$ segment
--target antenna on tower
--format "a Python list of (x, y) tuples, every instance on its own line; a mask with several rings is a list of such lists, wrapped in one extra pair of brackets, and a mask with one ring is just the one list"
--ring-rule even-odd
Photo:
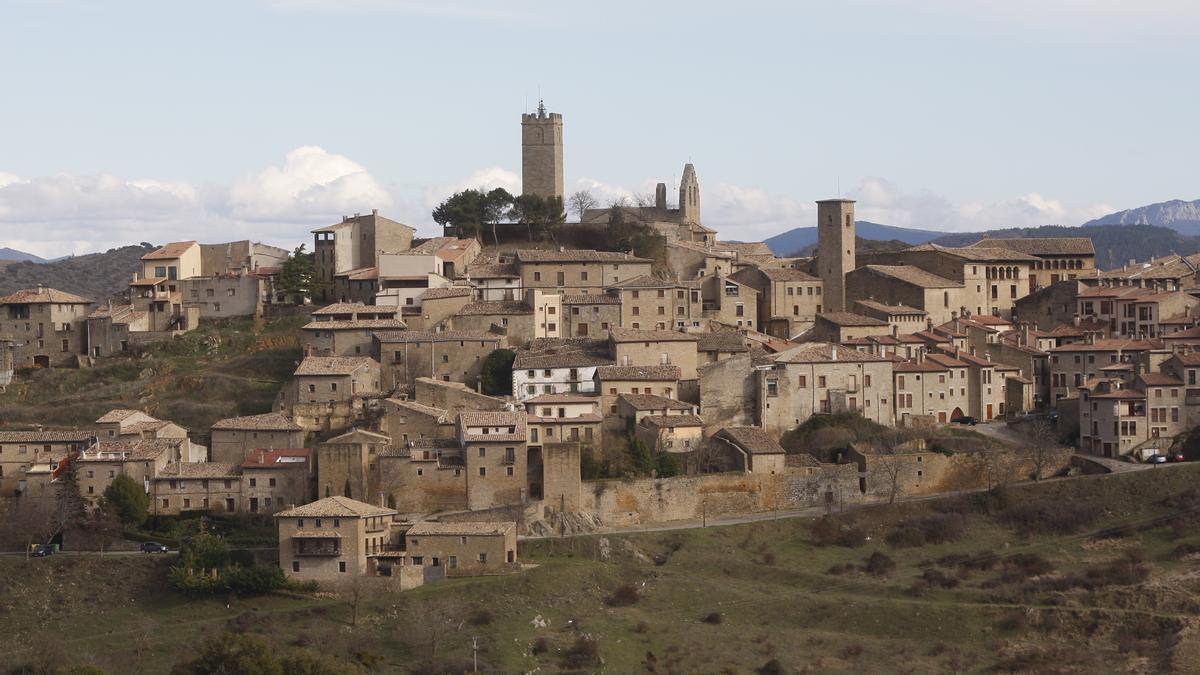
[(836, 180), (837, 180), (837, 197), (840, 199), (842, 195), (840, 188), (840, 176), (838, 176)]

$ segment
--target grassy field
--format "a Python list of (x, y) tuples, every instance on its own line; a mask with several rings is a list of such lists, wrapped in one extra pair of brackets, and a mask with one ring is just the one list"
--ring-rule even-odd
[(205, 322), (199, 328), (172, 340), (150, 345), (142, 355), (101, 359), (94, 368), (34, 370), (20, 373), (8, 391), (0, 394), (0, 413), (11, 429), (27, 423), (54, 426), (89, 426), (99, 416), (116, 407), (132, 407), (192, 429), (207, 429), (212, 422), (223, 417), (269, 411), (280, 387), (290, 376), (301, 356), (298, 328), (308, 321), (307, 313), (256, 322), (248, 319)]
[[(1007, 489), (1001, 498), (964, 497), (862, 511), (838, 525), (865, 538), (861, 546), (817, 545), (808, 519), (666, 532), (523, 542), (521, 557), (535, 566), (516, 576), (450, 580), (405, 593), (362, 592), (356, 627), (347, 596), (279, 597), (203, 600), (187, 600), (164, 588), (167, 559), (145, 557), (0, 559), (0, 630), (10, 647), (0, 652), (7, 666), (89, 664), (114, 672), (165, 672), (205, 639), (227, 630), (261, 635), (280, 653), (309, 650), (371, 672), (419, 671), (422, 664), (438, 664), (428, 672), (460, 672), (470, 664), (472, 638), (478, 638), (480, 669), (498, 672), (939, 672), (1195, 672), (1200, 666), (1194, 630), (1200, 612), (1199, 527), (1192, 524), (1200, 507), (1200, 466), (1184, 466), (1117, 476), (1091, 477)], [(964, 527), (943, 543), (896, 547), (896, 531), (948, 519)]]

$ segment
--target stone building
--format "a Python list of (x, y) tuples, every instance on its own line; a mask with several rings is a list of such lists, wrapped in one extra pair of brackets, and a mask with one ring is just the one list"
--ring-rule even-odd
[(888, 323), (879, 319), (850, 312), (825, 312), (817, 315), (811, 331), (804, 336), (814, 341), (830, 342), (839, 344), (852, 340), (874, 336), (892, 335), (893, 330)]
[(701, 224), (700, 189), (695, 169), (691, 162), (684, 165), (678, 191), (679, 201), (676, 209), (667, 203), (667, 187), (665, 183), (657, 184), (653, 203), (623, 204), (613, 207), (588, 209), (581, 218), (581, 223), (607, 224), (613, 216), (613, 209), (619, 209), (619, 218), (650, 228), (670, 241), (694, 242), (708, 247), (717, 242), (716, 231)]
[(522, 298), (522, 278), (517, 265), (510, 256), (479, 255), (467, 268), (461, 279), (474, 286), (477, 299), (483, 301), (514, 301)]
[(424, 438), (453, 438), (455, 434), (455, 423), (447, 410), (406, 399), (389, 398), (384, 401), (384, 414), (381, 423), (381, 430), (401, 445), (407, 444), (409, 441)]
[(172, 515), (191, 510), (204, 510), (222, 513), (237, 513), (243, 506), (241, 469), (235, 464), (210, 462), (194, 463), (173, 462), (163, 467), (151, 480), (151, 513), (155, 515)]
[(1189, 293), (1181, 291), (1159, 291), (1154, 289), (1138, 287), (1109, 287), (1099, 286), (1078, 291), (1076, 298), (1077, 315), (1083, 320), (1091, 320), (1107, 324), (1106, 335), (1111, 338), (1121, 337), (1143, 339), (1159, 337), (1168, 331), (1159, 324), (1165, 320), (1180, 317), (1190, 318), (1196, 311), (1200, 301)]
[(585, 337), (602, 336), (614, 326), (621, 325), (623, 308), (621, 299), (608, 294), (596, 295), (575, 294), (562, 296), (561, 302), (562, 310), (562, 337)]
[(307, 356), (293, 374), (293, 384), (295, 391), (292, 403), (335, 403), (381, 392), (379, 363), (370, 357)]
[(1050, 349), (1050, 406), (1056, 405), (1057, 401), (1083, 385), (1090, 379), (1104, 377), (1106, 367), (1124, 364), (1132, 368), (1134, 364), (1145, 363), (1153, 350), (1165, 351), (1161, 343), (1156, 341), (1121, 339), (1095, 339), (1093, 334), (1086, 339)]
[(783, 474), (786, 470), (786, 452), (775, 437), (760, 428), (754, 427), (734, 427), (722, 427), (713, 437), (715, 442), (731, 449), (735, 458), (735, 466), (746, 473), (769, 474)]
[(598, 367), (612, 364), (608, 342), (602, 339), (568, 338), (564, 339), (542, 339), (534, 340), (524, 348), (517, 350), (513, 365), (513, 394), (517, 401), (521, 402), (542, 394), (595, 393), (595, 374)]
[(410, 249), (398, 251), (380, 251), (371, 277), (375, 282), (372, 295), (374, 304), (378, 305), (408, 308), (420, 307), (425, 291), (451, 286), (456, 276), (467, 269), (468, 265), (480, 253), (480, 243), (474, 239), (458, 239), (450, 237), (436, 237), (425, 241)]
[(527, 418), (529, 445), (564, 441), (598, 447), (601, 443), (601, 423), (603, 419), (599, 410), (600, 399), (597, 395), (588, 396), (576, 394), (544, 394), (524, 401)]
[(971, 247), (986, 248), (1002, 248), (1033, 256), (1039, 259), (1033, 262), (1029, 274), (1029, 292), (1063, 281), (1095, 275), (1095, 253), (1093, 243), (1090, 237), (1037, 238), (1031, 237), (996, 238), (985, 237)]
[(615, 328), (610, 331), (610, 348), (617, 365), (628, 366), (648, 366), (675, 365), (679, 367), (681, 382), (694, 382), (697, 378), (698, 352), (698, 339), (695, 334), (666, 330), (641, 330), (621, 328)]
[[(508, 301), (481, 301), (469, 303), (463, 306), (445, 321), (450, 330), (480, 333), (489, 332), (506, 335), (509, 346), (524, 345), (536, 337), (548, 337), (537, 334), (546, 330), (538, 331), (539, 322), (535, 315), (534, 307), (524, 302)], [(555, 334), (549, 337), (558, 337), (558, 321), (556, 316), (550, 323)], [(547, 326), (546, 321), (541, 319), (540, 326)], [(557, 314), (556, 307), (549, 308)]]
[(318, 496), (323, 498), (341, 494), (351, 498), (376, 500), (381, 489), (375, 469), (380, 455), (391, 446), (391, 439), (387, 435), (358, 428), (354, 428), (342, 434), (333, 437), (319, 444), (316, 449), (317, 481)]
[(604, 416), (617, 414), (616, 399), (620, 394), (652, 394), (668, 398), (678, 398), (681, 373), (678, 365), (629, 365), (605, 365), (597, 368), (595, 375), (596, 384), (595, 390), (600, 393), (600, 410)]
[(634, 436), (654, 452), (689, 453), (698, 449), (703, 439), (704, 421), (696, 414), (669, 415), (645, 415), (634, 428)]
[[(375, 332), (404, 330), (408, 327), (405, 321), (398, 319), (396, 308), (368, 308), (373, 311), (361, 311), (357, 308), (369, 307), (355, 303), (339, 303), (314, 312), (312, 321), (301, 328), (302, 346), (307, 354), (315, 356), (371, 356), (375, 354)], [(350, 311), (331, 313), (331, 309), (346, 309)]]
[(723, 330), (719, 332), (705, 332), (696, 334), (699, 358), (702, 363), (711, 363), (729, 358), (739, 354), (747, 353), (749, 349), (741, 331)]
[(385, 496), (385, 503), (401, 513), (415, 516), (442, 511), (462, 511), (468, 509), (466, 468), (463, 447), (456, 436), (448, 438), (417, 438), (388, 447), (380, 452), (377, 459), (379, 475), (377, 491)]
[(540, 99), (536, 113), (524, 113), (521, 120), (522, 136), (522, 194), (564, 200), (563, 153), (563, 124), (562, 115), (558, 113), (548, 113)]
[(900, 304), (892, 305), (872, 300), (858, 300), (854, 303), (856, 313), (886, 322), (893, 328), (895, 333), (901, 333), (905, 334), (919, 331), (926, 327), (927, 314), (924, 310)]
[(313, 498), (315, 476), (311, 450), (304, 448), (271, 448), (249, 453), (247, 459), (241, 463), (243, 509), (250, 513), (274, 513), (285, 508), (310, 502)]
[(281, 414), (272, 412), (264, 414), (220, 419), (211, 426), (211, 460), (215, 462), (240, 464), (246, 460), (252, 451), (263, 448), (300, 448), (305, 446), (305, 434), (303, 428)]
[(472, 330), (454, 330), (439, 332), (407, 330), (376, 331), (374, 353), (378, 354), (382, 368), (382, 389), (390, 392), (401, 387), (411, 387), (418, 378), (427, 377), (448, 382), (459, 382), (473, 388), (477, 385), (483, 362), (494, 350), (508, 346), (506, 337), (492, 332)]
[(894, 418), (891, 403), (893, 365), (890, 360), (829, 343), (807, 343), (770, 356), (770, 364), (757, 370), (758, 380), (759, 425), (769, 433), (782, 433), (801, 424), (813, 415), (856, 411), (866, 418), (886, 426), (892, 426)]
[(824, 290), (824, 308), (826, 312), (845, 312), (849, 305), (846, 289), (846, 275), (855, 269), (855, 238), (854, 201), (845, 198), (817, 201), (818, 237), (817, 265)]
[[(201, 465), (185, 456), (186, 449), (185, 441), (180, 439), (154, 439), (150, 440), (102, 441), (82, 449), (77, 457), (77, 475), (81, 494), (84, 498), (96, 502), (118, 474), (124, 474), (141, 484), (148, 493), (152, 493), (154, 477), (160, 474), (170, 464)], [(158, 513), (153, 503), (150, 513)]]
[(136, 310), (133, 304), (114, 304), (110, 302), (100, 306), (87, 316), (85, 329), (88, 337), (89, 355), (96, 358), (107, 357), (128, 352), (130, 346), (139, 334), (145, 334), (149, 329), (149, 316), (147, 312)]
[(24, 289), (0, 298), (0, 340), (12, 347), (13, 366), (17, 368), (43, 368), (76, 365), (79, 355), (89, 353), (86, 326), (91, 302), (85, 298), (52, 288), (39, 286), (33, 289)]
[(626, 253), (589, 250), (566, 250), (550, 251), (531, 249), (523, 249), (516, 252), (513, 259), (518, 273), (522, 290), (541, 289), (566, 295), (584, 295), (601, 292), (604, 288), (638, 276), (650, 275), (653, 261), (649, 259), (636, 257)]
[(607, 286), (606, 293), (619, 301), (620, 310), (620, 326), (636, 330), (640, 329), (665, 331), (690, 326), (693, 320), (700, 320), (702, 313), (702, 299), (699, 285), (693, 282), (682, 283), (661, 279), (647, 275), (642, 275)]
[(895, 414), (898, 423), (908, 426), (915, 424), (918, 418), (927, 418), (942, 424), (951, 422), (969, 414), (971, 408), (967, 382), (970, 370), (967, 363), (942, 354), (932, 354), (919, 361), (900, 362), (893, 365)]
[(477, 510), (506, 505), (523, 504), (528, 497), (527, 418), (523, 411), (463, 412), (458, 417), (459, 439), (464, 448), (467, 480), (468, 509)]
[(378, 252), (395, 252), (409, 250), (416, 229), (378, 215), (378, 211), (374, 209), (370, 215), (345, 216), (340, 223), (314, 230), (314, 260), (319, 284), (318, 299), (325, 301), (334, 299), (335, 276), (377, 266)]
[(368, 556), (384, 552), (389, 548), (390, 538), (389, 528), (396, 511), (340, 496), (334, 496), (296, 507), (275, 514), (279, 535), (279, 563), (285, 574), (297, 580), (330, 583), (342, 582), (353, 575), (366, 575), (370, 570)]
[(0, 431), (0, 497), (15, 497), (25, 493), (27, 488), (25, 474), (34, 466), (40, 464), (57, 464), (70, 454), (94, 446), (98, 440), (95, 430), (45, 430), (41, 431)]
[(773, 336), (788, 339), (796, 336), (809, 327), (817, 314), (824, 310), (822, 280), (797, 269), (774, 267), (750, 267), (734, 273), (729, 277), (758, 291), (758, 330)]
[(846, 290), (849, 300), (873, 300), (892, 305), (903, 305), (923, 310), (934, 324), (943, 323), (959, 315), (964, 307), (964, 284), (935, 274), (913, 265), (882, 265), (868, 264), (857, 268), (846, 276)]
[(416, 565), (426, 564), (424, 559), (440, 559), (447, 569), (447, 576), (492, 573), (517, 565), (517, 540), (516, 523), (512, 522), (438, 522), (422, 521), (412, 525), (405, 534), (405, 549)]

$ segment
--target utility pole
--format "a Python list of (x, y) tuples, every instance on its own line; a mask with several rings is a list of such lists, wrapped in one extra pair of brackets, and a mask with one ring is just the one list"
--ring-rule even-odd
[(702, 527), (705, 528), (707, 527), (706, 512), (706, 499), (702, 501)]
[(565, 538), (565, 493), (560, 494), (560, 537)]
[(477, 650), (478, 652), (477, 637), (472, 637), (473, 645), (473, 672), (478, 674), (478, 669)]

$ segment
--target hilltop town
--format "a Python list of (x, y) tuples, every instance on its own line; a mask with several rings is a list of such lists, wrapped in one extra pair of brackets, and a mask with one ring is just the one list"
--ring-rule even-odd
[[(268, 408), (192, 428), (151, 414), (152, 406), (112, 409), (85, 426), (12, 418), (0, 432), (0, 492), (7, 515), (4, 544), (88, 548), (88, 539), (62, 510), (65, 489), (81, 499), (78, 518), (114, 500), (114, 481), (127, 476), (146, 497), (143, 519), (211, 515), (272, 517), (280, 570), (289, 580), (335, 586), (352, 577), (379, 578), (403, 591), (448, 577), (523, 573), (519, 541), (770, 513), (835, 510), (1183, 459), (1191, 430), (1199, 424), (1200, 256), (1173, 256), (1101, 271), (1088, 238), (987, 238), (959, 248), (926, 243), (897, 250), (856, 251), (855, 201), (838, 197), (816, 202), (819, 242), (813, 257), (778, 257), (763, 244), (722, 240), (721, 224), (703, 218), (699, 171), (686, 163), (677, 191), (660, 182), (653, 196), (602, 205), (587, 193), (565, 194), (563, 116), (540, 108), (522, 116), (523, 194), (515, 196), (466, 190), (442, 204), (443, 236), (419, 239), (414, 228), (371, 210), (311, 231), (311, 253), (250, 242), (171, 241), (142, 255), (123, 296), (90, 299), (44, 285), (0, 297), (0, 387), (14, 392), (44, 372), (129, 362), (220, 322), (295, 317), (296, 365)], [(504, 197), (510, 217), (481, 215)], [(136, 546), (116, 536), (106, 547)]]

